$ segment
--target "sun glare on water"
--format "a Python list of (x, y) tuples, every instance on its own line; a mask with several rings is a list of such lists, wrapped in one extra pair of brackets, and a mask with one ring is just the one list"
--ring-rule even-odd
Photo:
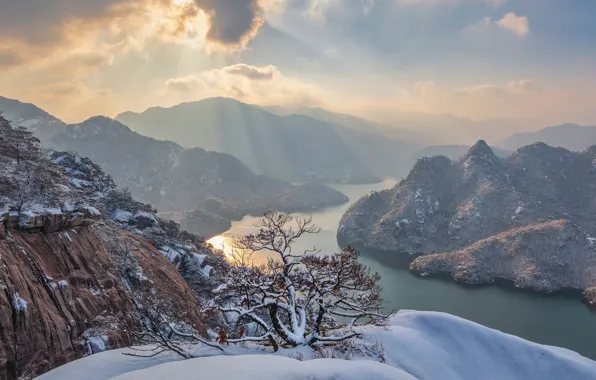
[(223, 235), (218, 235), (208, 240), (207, 239), (207, 243), (210, 243), (214, 248), (222, 250), (227, 255), (231, 254), (230, 253), (231, 247), (231, 238)]

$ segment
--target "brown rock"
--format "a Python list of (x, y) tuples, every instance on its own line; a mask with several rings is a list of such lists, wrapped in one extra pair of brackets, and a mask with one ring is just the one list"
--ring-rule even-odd
[[(97, 327), (97, 321), (111, 318), (116, 321), (119, 317), (132, 315), (134, 306), (130, 295), (114, 272), (110, 256), (95, 228), (82, 227), (72, 230), (43, 234), (21, 234), (17, 231), (12, 233), (13, 240), (0, 240), (0, 296), (0, 380), (17, 378), (21, 370), (28, 370), (35, 374), (39, 374), (64, 363), (82, 357), (87, 350), (83, 333), (88, 329)], [(126, 234), (128, 238), (139, 243), (134, 246), (134, 254), (138, 257), (146, 277), (150, 279), (159, 296), (172, 301), (174, 307), (188, 312), (188, 321), (195, 326), (200, 333), (205, 333), (198, 306), (189, 288), (172, 264), (147, 242), (133, 235)], [(130, 344), (128, 337), (116, 328), (107, 333), (109, 348), (116, 348)], [(14, 306), (20, 298), (26, 302), (26, 308)]]

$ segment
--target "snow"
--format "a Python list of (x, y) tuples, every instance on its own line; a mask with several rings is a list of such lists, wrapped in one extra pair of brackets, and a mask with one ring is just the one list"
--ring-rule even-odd
[(204, 260), (205, 260), (206, 256), (207, 255), (205, 255), (194, 253), (193, 256), (199, 265), (202, 265)]
[(108, 338), (107, 336), (88, 336), (87, 339), (87, 353), (90, 355), (97, 353), (106, 351)]
[[(483, 379), (514, 380), (592, 380), (596, 378), (596, 363), (569, 350), (536, 344), (445, 313), (429, 312), (401, 311), (383, 327), (369, 326), (361, 327), (362, 337), (354, 340), (351, 360), (323, 359), (300, 361), (293, 358), (300, 356), (305, 359), (313, 359), (317, 354), (309, 348), (283, 349), (276, 354), (253, 347), (226, 346), (227, 356), (218, 356), (216, 349), (202, 347), (197, 351), (205, 357), (180, 362), (177, 356), (166, 353), (150, 358), (139, 358), (122, 355), (127, 349), (105, 352), (72, 362), (41, 376), (39, 380), (55, 380), (67, 378), (76, 378), (82, 380), (127, 379), (194, 379), (200, 373), (203, 378), (260, 380), (271, 379), (320, 379), (353, 380), (384, 379), (407, 380), (475, 380)], [(379, 363), (378, 358), (361, 348), (368, 346), (380, 347), (386, 364)]]
[(205, 277), (209, 277), (213, 268), (212, 266), (208, 265), (207, 265), (202, 269)]
[(68, 282), (65, 280), (62, 280), (58, 281), (58, 286), (63, 287), (64, 287), (68, 286)]
[(171, 247), (167, 246), (162, 246), (159, 250), (170, 262), (174, 262), (177, 257), (181, 255), (181, 253), (177, 250)]
[(67, 157), (68, 156), (64, 155), (59, 157), (58, 157), (53, 160), (53, 163), (58, 164), (59, 164), (64, 161)]
[(116, 221), (121, 222), (127, 222), (133, 218), (133, 216), (131, 212), (119, 209), (115, 211), (114, 212), (111, 217)]
[(519, 206), (515, 211), (515, 213), (516, 215), (521, 213), (523, 211), (523, 207)]
[(87, 206), (87, 211), (89, 214), (90, 215), (101, 215), (101, 212), (96, 208), (91, 206)]
[(594, 246), (596, 243), (596, 238), (595, 238), (588, 236), (586, 239), (588, 242), (590, 246)]
[(271, 380), (285, 379), (290, 380), (308, 379), (349, 380), (416, 380), (404, 371), (380, 363), (367, 361), (355, 362), (333, 359), (323, 359), (303, 361), (288, 358), (245, 355), (237, 357), (220, 356), (184, 361), (185, 362), (163, 364), (147, 370), (137, 371), (121, 375), (115, 378), (119, 380), (140, 379), (152, 380), (165, 379), (178, 379), (193, 378), (192, 376), (199, 373), (216, 375), (216, 379)]
[(154, 215), (150, 213), (143, 211), (138, 211), (134, 214), (134, 218), (137, 218), (141, 217), (149, 219), (154, 221), (157, 222)]
[(82, 189), (84, 187), (88, 187), (92, 185), (93, 184), (89, 181), (83, 180), (76, 178), (70, 177), (69, 179), (69, 183), (71, 183), (74, 187), (78, 189)]
[(19, 311), (23, 311), (27, 310), (28, 306), (28, 302), (19, 295), (19, 293), (15, 293), (12, 297), (12, 304), (15, 310)]
[(107, 351), (74, 361), (59, 367), (39, 377), (38, 380), (61, 380), (66, 379), (89, 380), (101, 380), (110, 379), (121, 374), (141, 369), (150, 368), (157, 365), (168, 362), (174, 362), (180, 360), (178, 356), (168, 353), (164, 353), (151, 358), (141, 358), (123, 355), (124, 352), (130, 352), (130, 349), (119, 349), (117, 350)]
[(408, 226), (410, 225), (410, 221), (407, 219), (403, 219), (396, 221), (395, 224), (396, 227), (401, 228), (403, 226)]

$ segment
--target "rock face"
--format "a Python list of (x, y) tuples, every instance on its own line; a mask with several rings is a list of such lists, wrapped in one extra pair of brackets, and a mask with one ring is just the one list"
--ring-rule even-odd
[[(207, 334), (196, 291), (209, 291), (209, 281), (221, 268), (223, 258), (197, 237), (180, 230), (178, 224), (159, 219), (151, 206), (133, 200), (129, 193), (116, 188), (113, 180), (91, 161), (69, 153), (55, 152), (48, 158), (41, 154), (38, 142), (23, 130), (15, 129), (0, 115), (0, 379), (29, 378), (71, 360), (110, 348), (120, 347), (132, 343), (126, 331), (133, 325), (139, 326), (145, 314), (155, 305), (163, 308), (162, 315), (169, 321), (182, 322), (199, 334)], [(192, 279), (200, 288), (192, 288), (184, 278)], [(186, 263), (183, 274), (176, 265), (182, 261)]]
[(498, 158), (484, 141), (478, 141), (459, 162), (453, 162), (442, 156), (420, 159), (406, 179), (392, 189), (366, 196), (353, 205), (342, 218), (337, 238), (343, 243), (349, 243), (375, 250), (388, 251), (386, 255), (408, 253), (418, 257), (411, 265), (411, 271), (426, 275), (446, 273), (463, 283), (488, 283), (498, 279), (510, 280), (521, 287), (545, 291), (552, 291), (567, 288), (583, 290), (596, 285), (596, 223), (593, 217), (596, 207), (593, 196), (596, 186), (596, 146), (580, 153), (552, 147), (539, 143), (521, 148), (507, 158)]
[[(27, 371), (34, 373), (42, 372), (95, 351), (89, 345), (97, 339), (103, 340), (105, 347), (114, 348), (130, 344), (129, 337), (118, 328), (118, 321), (135, 312), (132, 294), (127, 290), (114, 270), (112, 260), (99, 231), (100, 227), (78, 227), (47, 234), (10, 231), (8, 237), (0, 242), (0, 285), (4, 291), (0, 295), (0, 378), (15, 378)], [(133, 251), (138, 260), (144, 275), (163, 299), (174, 299), (181, 310), (188, 312), (189, 319), (198, 331), (205, 333), (204, 326), (198, 312), (198, 307), (189, 287), (167, 259), (143, 239), (135, 235), (127, 234), (135, 242)]]

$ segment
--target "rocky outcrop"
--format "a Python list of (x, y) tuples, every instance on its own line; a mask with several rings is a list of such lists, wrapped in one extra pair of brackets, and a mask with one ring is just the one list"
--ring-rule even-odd
[(370, 194), (356, 202), (342, 217), (338, 233), (339, 242), (353, 244), (370, 249), (387, 251), (386, 255), (407, 253), (418, 257), (411, 265), (412, 271), (423, 275), (449, 274), (458, 281), (469, 283), (490, 283), (497, 279), (507, 279), (521, 287), (545, 291), (564, 289), (583, 290), (596, 285), (596, 261), (594, 257), (596, 246), (596, 222), (592, 216), (596, 210), (593, 195), (596, 190), (596, 147), (580, 153), (552, 147), (540, 143), (524, 147), (504, 159), (497, 157), (484, 141), (478, 141), (461, 160), (454, 162), (440, 156), (420, 159), (406, 179), (390, 190)]
[[(98, 229), (94, 226), (73, 228), (48, 234), (9, 230), (6, 239), (0, 241), (0, 306), (0, 378), (15, 378), (27, 371), (33, 375), (93, 352), (90, 343), (99, 338), (107, 348), (115, 348), (130, 344), (129, 338), (119, 327), (119, 322), (135, 310), (132, 294), (122, 283)], [(152, 284), (146, 291), (154, 288), (160, 298), (177, 300), (176, 305), (188, 312), (188, 316), (200, 332), (205, 332), (196, 303), (188, 286), (165, 257), (140, 237), (127, 234), (135, 244), (131, 244), (146, 277)]]
[[(104, 350), (131, 344), (128, 332), (145, 322), (145, 316), (157, 309), (168, 322), (182, 323), (191, 331), (207, 336), (206, 328), (197, 298), (199, 291), (209, 291), (212, 278), (225, 269), (222, 256), (196, 236), (180, 230), (178, 224), (160, 219), (152, 206), (135, 201), (127, 191), (117, 189), (112, 179), (90, 160), (68, 153), (54, 152), (49, 159), (41, 153), (38, 142), (24, 129), (14, 128), (0, 116), (0, 291), (0, 379), (28, 378), (68, 361)], [(184, 278), (192, 279), (199, 289), (191, 288)], [(183, 259), (186, 263), (183, 274), (177, 266)]]
[(596, 249), (585, 239), (585, 235), (567, 220), (554, 220), (512, 229), (479, 241), (464, 249), (452, 252), (422, 256), (415, 259), (410, 267), (413, 272), (426, 276), (436, 274), (450, 274), (456, 281), (471, 284), (490, 283), (500, 279), (512, 281), (516, 287), (548, 292), (564, 289), (585, 289), (594, 285), (596, 276)]

